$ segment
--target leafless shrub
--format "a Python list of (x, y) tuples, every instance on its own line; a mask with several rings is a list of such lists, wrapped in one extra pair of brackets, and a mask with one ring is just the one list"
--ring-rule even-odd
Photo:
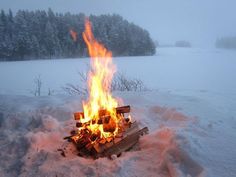
[(142, 80), (134, 78), (131, 79), (124, 75), (125, 74), (119, 73), (114, 77), (111, 88), (112, 91), (141, 91), (145, 89), (145, 87), (142, 81)]
[(86, 82), (87, 84), (87, 74), (86, 74), (83, 72), (78, 72), (80, 80), (82, 86), (70, 84), (65, 84), (67, 85), (62, 88), (65, 92), (66, 92), (71, 95), (77, 94), (82, 95), (86, 95), (87, 93)]
[[(111, 86), (111, 91), (139, 91), (146, 90), (146, 88), (142, 80), (134, 78), (129, 78), (123, 74), (121, 73), (117, 73), (113, 79)], [(87, 74), (80, 72), (78, 73), (81, 81), (81, 86), (77, 85), (70, 84), (66, 84), (66, 86), (62, 89), (71, 95), (77, 94), (81, 95), (85, 95), (88, 94), (87, 85), (87, 78), (88, 78)]]
[(87, 93), (87, 89), (85, 89), (77, 85), (70, 84), (66, 84), (65, 88), (64, 86), (63, 89), (64, 91), (71, 95), (77, 94), (82, 95), (86, 95)]

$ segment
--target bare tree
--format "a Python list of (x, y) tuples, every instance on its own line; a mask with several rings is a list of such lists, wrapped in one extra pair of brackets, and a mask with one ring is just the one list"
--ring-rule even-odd
[(53, 94), (54, 92), (55, 91), (49, 88), (48, 89), (48, 96), (54, 95)]
[(42, 84), (41, 75), (39, 75), (35, 77), (34, 82), (35, 86), (35, 90), (33, 92), (34, 96), (41, 96), (41, 92)]

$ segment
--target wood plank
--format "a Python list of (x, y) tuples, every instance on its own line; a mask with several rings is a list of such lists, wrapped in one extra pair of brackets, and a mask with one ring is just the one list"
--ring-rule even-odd
[(132, 123), (131, 123), (130, 127), (126, 129), (124, 133), (123, 132), (123, 136), (127, 136), (139, 130), (140, 130), (137, 122), (135, 121)]
[(123, 152), (128, 150), (134, 146), (138, 141), (140, 136), (148, 133), (148, 128), (146, 127), (142, 129), (139, 129), (123, 138), (118, 138), (113, 141), (109, 143), (103, 144), (105, 145), (97, 144), (94, 147), (95, 157), (97, 158), (99, 157), (110, 156), (114, 154), (117, 155)]
[(118, 107), (116, 109), (117, 114), (128, 113), (129, 113), (131, 109), (129, 105), (126, 106)]
[(149, 133), (148, 132), (148, 128), (146, 127), (142, 129), (130, 135), (129, 135), (120, 141), (109, 148), (104, 150), (105, 151), (101, 154), (104, 156), (109, 156), (114, 155), (112, 154), (118, 155), (123, 152), (128, 150), (134, 146), (138, 141), (141, 135)]

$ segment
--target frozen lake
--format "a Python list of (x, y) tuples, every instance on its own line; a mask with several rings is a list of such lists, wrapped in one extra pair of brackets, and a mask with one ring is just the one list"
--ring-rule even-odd
[[(159, 48), (155, 56), (145, 57), (118, 57), (113, 59), (117, 65), (117, 70), (132, 78), (138, 78), (144, 81), (145, 84), (148, 88), (169, 91), (189, 93), (192, 92), (208, 92), (220, 94), (225, 94), (236, 95), (236, 89), (235, 75), (236, 67), (236, 52), (232, 51), (212, 49), (182, 48)], [(77, 85), (80, 84), (80, 79), (77, 72), (86, 72), (86, 68), (88, 68), (89, 60), (88, 58), (82, 58), (78, 59), (43, 60), (33, 61), (5, 62), (0, 62), (0, 94), (32, 95), (31, 91), (34, 90), (34, 78), (40, 75), (43, 83), (42, 88), (44, 96), (47, 94), (48, 89), (54, 90), (56, 94), (62, 91), (62, 87), (69, 83)]]

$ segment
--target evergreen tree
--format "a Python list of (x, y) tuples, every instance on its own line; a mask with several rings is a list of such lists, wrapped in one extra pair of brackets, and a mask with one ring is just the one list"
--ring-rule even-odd
[[(7, 14), (2, 9), (0, 13), (0, 60), (20, 60), (33, 59), (54, 58), (87, 56), (87, 48), (83, 39), (82, 35), (84, 28), (85, 15), (81, 13), (79, 14), (72, 14), (68, 13), (64, 14), (60, 13), (54, 13), (51, 8), (47, 11), (41, 10), (34, 11), (20, 10), (14, 15), (10, 9)], [(114, 56), (119, 56), (152, 55), (155, 53), (155, 46), (147, 31), (125, 20), (121, 16), (114, 14), (116, 15), (104, 15), (96, 16), (92, 15), (89, 17), (92, 23), (93, 31), (95, 38), (105, 45), (108, 49), (112, 51)], [(77, 34), (77, 39), (75, 42), (70, 35), (70, 30), (74, 30)]]
[(0, 57), (4, 59), (6, 59), (7, 55), (6, 50), (7, 47), (5, 35), (7, 30), (6, 31), (7, 22), (7, 18), (5, 13), (2, 9), (1, 11), (0, 16), (0, 42), (1, 40), (0, 47)]

